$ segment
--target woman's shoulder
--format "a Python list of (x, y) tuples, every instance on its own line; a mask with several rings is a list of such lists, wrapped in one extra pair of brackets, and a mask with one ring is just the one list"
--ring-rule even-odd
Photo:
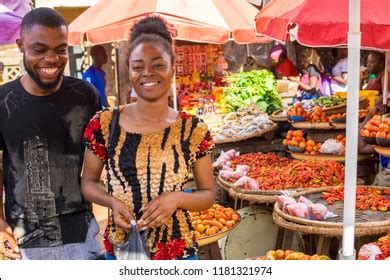
[(185, 112), (179, 112), (178, 114), (178, 118), (182, 120), (186, 120), (192, 122), (192, 123), (195, 127), (199, 127), (199, 126), (203, 127), (207, 127), (207, 126), (203, 120), (197, 116), (190, 114), (189, 114)]

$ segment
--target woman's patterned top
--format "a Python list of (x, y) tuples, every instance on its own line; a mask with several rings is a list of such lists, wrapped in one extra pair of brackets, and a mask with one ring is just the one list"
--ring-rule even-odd
[[(112, 115), (112, 109), (105, 109), (94, 116), (85, 130), (84, 137), (88, 148), (106, 163), (108, 186), (109, 193), (127, 203), (134, 217), (139, 220), (142, 215), (141, 207), (158, 196), (167, 192), (182, 191), (188, 179), (188, 175), (192, 170), (195, 161), (212, 152), (214, 145), (206, 125), (196, 117), (180, 112), (175, 122), (162, 131), (144, 134), (128, 132), (119, 126), (119, 121), (114, 130), (110, 145), (108, 145)], [(196, 253), (196, 245), (194, 239), (194, 233), (188, 211), (183, 209), (177, 209), (167, 223), (161, 227), (148, 229), (147, 235), (149, 248), (153, 259), (172, 259), (190, 257)], [(113, 255), (110, 239), (119, 243), (123, 241), (125, 235), (124, 231), (113, 224), (112, 219), (109, 220), (105, 236), (105, 243), (107, 251)]]

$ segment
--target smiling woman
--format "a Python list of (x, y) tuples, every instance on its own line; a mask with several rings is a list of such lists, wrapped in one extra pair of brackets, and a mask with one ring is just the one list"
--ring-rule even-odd
[[(112, 241), (118, 243), (123, 242), (125, 234), (130, 227), (130, 220), (137, 220), (139, 228), (147, 230), (148, 244), (152, 259), (177, 259), (196, 258), (197, 251), (188, 210), (200, 211), (208, 208), (214, 203), (215, 191), (210, 155), (214, 145), (206, 125), (196, 117), (177, 112), (168, 106), (168, 99), (174, 73), (174, 59), (171, 36), (163, 20), (158, 17), (147, 17), (135, 25), (132, 31), (129, 61), (129, 77), (138, 97), (137, 102), (120, 108), (119, 113), (119, 121), (115, 122), (112, 108), (96, 114), (87, 127), (84, 136), (88, 146), (85, 157), (84, 173), (82, 179), (82, 191), (87, 200), (112, 208), (112, 214), (106, 230), (105, 243), (108, 254), (115, 255), (112, 249)], [(186, 193), (182, 191), (192, 170), (198, 190), (194, 193)], [(99, 189), (99, 178), (104, 164), (108, 172), (108, 195), (103, 189)]]

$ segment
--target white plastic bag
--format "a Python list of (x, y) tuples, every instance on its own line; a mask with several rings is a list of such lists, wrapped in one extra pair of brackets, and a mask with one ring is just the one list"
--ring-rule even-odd
[(124, 242), (120, 244), (113, 243), (114, 250), (117, 260), (150, 260), (150, 255), (146, 246), (146, 242), (145, 238), (146, 232), (144, 232), (142, 237), (138, 230), (138, 228), (135, 222), (132, 222), (130, 231), (125, 237)]
[(224, 153), (223, 150), (218, 158), (212, 165), (213, 168), (221, 169), (224, 165), (229, 165), (228, 162), (235, 157), (239, 155), (239, 152), (237, 152), (233, 149), (230, 150)]
[(247, 176), (244, 176), (242, 177), (234, 183), (234, 186), (237, 187), (244, 189), (251, 190), (259, 190), (259, 185), (257, 181)]
[(345, 146), (339, 142), (334, 139), (328, 139), (321, 145), (320, 152), (324, 154), (329, 154), (340, 155), (344, 153), (345, 151)]

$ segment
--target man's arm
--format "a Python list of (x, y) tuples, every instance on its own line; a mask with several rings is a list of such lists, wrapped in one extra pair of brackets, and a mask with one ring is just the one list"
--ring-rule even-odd
[[(3, 185), (4, 187), (3, 180), (3, 169), (1, 164), (0, 173), (0, 253), (6, 257), (12, 259), (19, 259), (22, 257), (19, 253), (19, 247), (17, 241), (13, 235), (11, 227), (7, 224), (4, 217), (3, 204)], [(3, 155), (1, 150), (1, 161), (3, 164)]]

